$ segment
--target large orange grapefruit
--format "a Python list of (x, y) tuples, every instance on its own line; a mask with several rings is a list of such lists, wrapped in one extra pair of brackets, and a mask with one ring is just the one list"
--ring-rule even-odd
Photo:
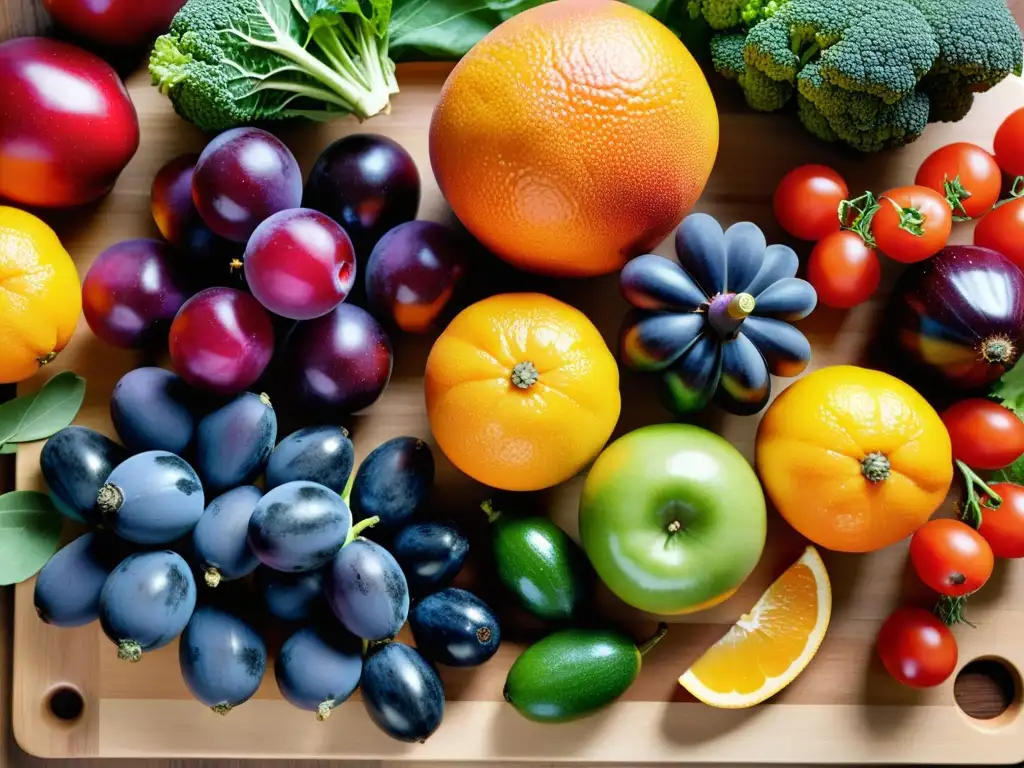
[(687, 49), (666, 27), (643, 12), (617, 0), (560, 0), (527, 10), (497, 27), (465, 56), (448, 76), (432, 119), (429, 143), (431, 162), (438, 184), (457, 217), (490, 250), (523, 270), (563, 276), (590, 276), (613, 272), (634, 256), (653, 248), (673, 230), (701, 193), (712, 169), (718, 146), (718, 116), (706, 79)]

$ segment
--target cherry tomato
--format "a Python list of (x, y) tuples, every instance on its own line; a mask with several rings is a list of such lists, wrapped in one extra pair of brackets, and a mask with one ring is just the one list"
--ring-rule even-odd
[(958, 653), (957, 643), (951, 631), (932, 612), (919, 608), (904, 607), (896, 610), (884, 623), (879, 633), (877, 647), (882, 662), (889, 674), (900, 683), (917, 688), (924, 688), (939, 685), (951, 676), (957, 665)]
[(1001, 252), (1024, 271), (1024, 196), (999, 205), (978, 222), (974, 235), (974, 244), (983, 247)]
[(995, 135), (994, 142), (995, 159), (1004, 172), (1013, 177), (1024, 175), (1024, 106), (1009, 115), (1000, 126)]
[(952, 519), (936, 519), (928, 522), (913, 535), (910, 546), (910, 558), (917, 574), (926, 585), (940, 594), (952, 597), (961, 597), (979, 590), (990, 578), (994, 564), (994, 557), (990, 545), (980, 533), (961, 521)]
[(943, 196), (934, 190), (920, 186), (907, 186), (886, 191), (879, 200), (880, 206), (871, 223), (871, 230), (879, 249), (892, 259), (904, 263), (914, 263), (932, 257), (948, 243), (952, 225), (952, 210)]
[(975, 144), (960, 142), (941, 147), (930, 155), (922, 164), (915, 179), (915, 184), (932, 189), (947, 199), (955, 215), (971, 218), (977, 218), (990, 211), (999, 198), (1002, 185), (1002, 174), (993, 156)]
[(954, 458), (977, 470), (996, 470), (1012, 464), (1024, 453), (1024, 422), (1008, 409), (993, 401), (982, 398), (969, 398), (953, 405), (943, 412), (942, 419), (950, 435)]
[(829, 234), (815, 245), (810, 255), (807, 268), (807, 276), (817, 293), (820, 302), (834, 308), (847, 309), (861, 304), (875, 293), (881, 278), (881, 269), (876, 250), (866, 245), (862, 237), (853, 231), (844, 230)]
[(1001, 505), (994, 509), (986, 506), (989, 497), (983, 496), (981, 500), (982, 522), (979, 532), (988, 542), (994, 555), (1001, 558), (1024, 558), (1024, 486), (1006, 482), (991, 483), (989, 487), (1002, 499)]
[(848, 186), (840, 174), (827, 166), (810, 164), (797, 167), (784, 176), (774, 194), (773, 205), (775, 218), (787, 233), (796, 238), (811, 241), (816, 241), (840, 229), (838, 214), (838, 205), (849, 196)]

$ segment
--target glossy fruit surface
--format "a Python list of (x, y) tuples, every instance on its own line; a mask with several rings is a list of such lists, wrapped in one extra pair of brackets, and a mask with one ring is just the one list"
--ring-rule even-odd
[(898, 608), (883, 624), (877, 640), (878, 652), (885, 668), (894, 679), (907, 686), (918, 688), (932, 687), (941, 684), (951, 676), (957, 665), (958, 649), (954, 634), (933, 614), (923, 608)]
[(930, 258), (947, 245), (952, 227), (952, 212), (950, 206), (942, 195), (927, 187), (919, 186), (910, 186), (892, 189), (884, 193), (880, 199), (880, 206), (871, 223), (871, 230), (880, 251), (895, 260), (904, 263), (914, 263)]
[(423, 333), (430, 329), (449, 303), (467, 268), (466, 257), (469, 245), (449, 227), (432, 221), (410, 221), (389, 231), (374, 247), (366, 269), (366, 291), (373, 313), (407, 333)]
[(414, 604), (409, 614), (409, 621), (419, 652), (434, 662), (454, 667), (473, 667), (488, 661), (498, 649), (501, 639), (499, 620), (485, 602), (470, 592), (455, 588), (448, 588), (425, 597)]
[(1002, 204), (989, 213), (976, 225), (973, 243), (978, 246), (996, 251), (1004, 255), (1024, 272), (1024, 196)]
[(277, 416), (267, 395), (246, 392), (203, 417), (196, 430), (196, 468), (208, 492), (215, 493), (252, 482), (261, 475), (275, 445), (277, 434)]
[(273, 214), (259, 224), (248, 241), (244, 258), (245, 278), (252, 293), (268, 310), (282, 317), (297, 320), (309, 320), (326, 314), (348, 297), (356, 278), (355, 252), (348, 235), (333, 219), (315, 210), (296, 208)]
[(344, 542), (352, 523), (350, 509), (338, 494), (326, 487), (306, 481), (293, 481), (277, 487), (267, 492), (256, 506), (249, 522), (248, 544), (263, 564), (280, 571), (293, 572), (314, 570), (330, 562)]
[(171, 325), (169, 343), (171, 358), (176, 372), (190, 385), (222, 394), (235, 394), (253, 384), (263, 373), (270, 361), (274, 347), (274, 335), (272, 323), (265, 309), (250, 295), (231, 288), (209, 288), (195, 295), (184, 304)]
[(275, 674), (278, 687), (283, 697), (296, 707), (308, 711), (316, 712), (319, 720), (324, 721), (333, 709), (349, 698), (360, 682), (363, 660), (360, 640), (342, 628), (325, 623), (301, 628), (285, 640), (275, 661)]
[(982, 523), (978, 531), (989, 544), (995, 556), (1001, 558), (1024, 558), (1024, 486), (1008, 482), (990, 483), (990, 487), (1003, 501), (997, 508), (989, 507), (987, 495), (982, 497)]
[(149, 451), (132, 456), (121, 463), (112, 471), (98, 492), (97, 503), (105, 526), (126, 540), (141, 544), (168, 544), (190, 532), (201, 517), (205, 503), (202, 483), (194, 469), (182, 458), (164, 451)]
[[(429, 140), (431, 164), (441, 190), (460, 221), (492, 252), (524, 270), (568, 276), (593, 276), (617, 270), (632, 256), (651, 250), (669, 234), (701, 194), (716, 157), (719, 137), (717, 111), (705, 78), (685, 46), (666, 27), (636, 8), (609, 0), (574, 0), (529, 8), (492, 31), (461, 60), (446, 80), (431, 122)], [(571, 110), (552, 107), (572, 103)]]
[(118, 647), (118, 655), (122, 660), (138, 661), (142, 654), (169, 644), (182, 632), (192, 616), (196, 603), (196, 586), (189, 565), (176, 553), (164, 549), (130, 555), (116, 567), (105, 583), (100, 596), (100, 622), (105, 633)]
[(194, 697), (220, 714), (224, 714), (250, 699), (259, 687), (266, 669), (267, 651), (264, 641), (254, 629), (235, 615), (211, 606), (202, 606), (196, 609), (182, 634), (179, 649), (179, 664), (185, 683)]
[(407, 523), (423, 509), (433, 486), (435, 471), (435, 463), (431, 449), (424, 441), (414, 437), (397, 437), (384, 442), (372, 451), (360, 464), (355, 477), (350, 498), (354, 519), (361, 520), (376, 516), (380, 518), (378, 523), (369, 530), (369, 534), (393, 532)]
[(39, 218), (16, 208), (0, 205), (0, 274), (5, 275), (3, 292), (0, 296), (0, 346), (4, 351), (0, 361), (0, 384), (19, 382), (33, 375), (66, 347), (78, 323), (82, 306), (81, 289), (75, 264), (53, 230)]
[(215, 587), (223, 580), (239, 579), (253, 572), (259, 564), (259, 560), (249, 546), (247, 539), (249, 522), (256, 505), (263, 496), (259, 488), (249, 485), (234, 488), (213, 499), (206, 508), (192, 532), (192, 539), (197, 560), (208, 586)]
[(414, 649), (402, 643), (390, 642), (366, 658), (363, 665), (360, 689), (364, 705), (372, 721), (390, 737), (405, 742), (424, 742), (439, 726), (443, 717), (445, 700), (443, 684), (432, 666)]
[(189, 296), (188, 286), (175, 261), (172, 251), (166, 244), (154, 239), (135, 239), (121, 242), (103, 251), (92, 264), (82, 284), (83, 311), (90, 328), (99, 338), (116, 347), (131, 349), (164, 343), (171, 322)]
[(270, 615), (283, 621), (294, 622), (306, 620), (311, 616), (315, 607), (323, 599), (323, 570), (294, 573), (284, 573), (265, 566), (261, 566), (256, 569), (256, 579), (257, 588)]
[(877, 291), (881, 278), (881, 266), (876, 250), (867, 246), (859, 234), (848, 229), (830, 234), (815, 245), (808, 260), (807, 279), (814, 288), (822, 305), (840, 309), (848, 309), (867, 301)]
[(924, 583), (939, 594), (951, 597), (963, 597), (981, 588), (991, 576), (994, 565), (994, 557), (989, 545), (979, 532), (959, 520), (940, 518), (928, 522), (915, 533), (910, 544), (910, 558), (916, 572)]
[(185, 0), (148, 0), (144, 4), (133, 0), (104, 0), (100, 3), (93, 0), (43, 0), (43, 5), (58, 23), (78, 35), (98, 44), (109, 46), (133, 47), (146, 44), (167, 30), (174, 15), (184, 4)]
[(183, 231), (190, 219), (199, 216), (192, 201), (191, 187), (193, 172), (198, 158), (198, 154), (184, 154), (171, 159), (158, 172), (153, 180), (150, 197), (151, 212), (160, 234), (173, 246), (180, 247), (184, 242)]
[(55, 553), (37, 575), (34, 590), (34, 605), (39, 618), (46, 623), (60, 627), (75, 627), (87, 624), (99, 618), (100, 595), (107, 578), (120, 561), (124, 549), (108, 535), (101, 532), (89, 532), (70, 542)]
[(977, 145), (965, 142), (958, 142), (941, 147), (926, 158), (917, 172), (915, 184), (934, 190), (950, 202), (954, 216), (978, 218), (990, 211), (999, 198), (1002, 185), (1002, 177), (1000, 169), (992, 155)]
[(849, 197), (849, 189), (841, 175), (833, 169), (822, 165), (802, 165), (788, 172), (780, 182), (773, 195), (773, 210), (776, 221), (792, 236), (803, 240), (818, 241), (841, 229), (838, 214), (839, 204)]
[(49, 438), (44, 445), (40, 457), (41, 472), (48, 488), (50, 497), (59, 511), (71, 519), (92, 524), (100, 524), (102, 517), (97, 505), (97, 494), (115, 468), (128, 457), (128, 451), (100, 433), (85, 427), (73, 425), (61, 430)]
[(193, 200), (203, 220), (215, 234), (235, 242), (246, 242), (260, 223), (273, 214), (288, 209), (300, 207), (302, 194), (302, 177), (300, 168), (290, 150), (275, 136), (258, 128), (242, 127), (223, 131), (207, 144), (196, 163), (192, 183)]
[(998, 470), (1013, 463), (1024, 454), (1024, 422), (1014, 412), (1000, 404), (985, 398), (969, 398), (952, 405), (942, 413), (942, 419), (950, 435), (954, 459), (962, 461), (970, 467), (979, 470)]
[(628, 433), (611, 444), (598, 458), (587, 475), (579, 505), (580, 536), (584, 548), (599, 577), (621, 600), (639, 609), (661, 614), (687, 613), (725, 599), (748, 577), (762, 554), (766, 537), (766, 502), (753, 470), (739, 451), (718, 435), (693, 425), (669, 424), (645, 427)]
[(289, 435), (274, 448), (266, 467), (265, 482), (267, 488), (271, 489), (288, 482), (300, 480), (313, 482), (327, 487), (340, 495), (346, 487), (354, 465), (354, 447), (347, 431), (342, 427), (329, 425), (301, 429)]
[(1000, 125), (996, 132), (994, 139), (994, 146), (995, 158), (1001, 169), (1009, 176), (1014, 177), (1024, 175), (1024, 106), (1011, 113)]
[(358, 637), (367, 640), (380, 640), (394, 636), (406, 621), (409, 608), (409, 594), (406, 579), (398, 563), (388, 551), (376, 543), (357, 537), (342, 548), (332, 560), (325, 582), (325, 594), (334, 613), (343, 626)]
[(112, 67), (95, 55), (68, 43), (41, 37), (19, 37), (0, 43), (0, 102), (3, 106), (0, 124), (0, 197), (20, 205), (46, 207), (70, 207), (92, 202), (108, 192), (139, 146), (138, 118), (126, 88)]
[(414, 596), (426, 594), (444, 588), (457, 576), (463, 565), (470, 549), (469, 540), (459, 527), (452, 523), (426, 521), (407, 525), (395, 535), (389, 547), (401, 567)]
[(128, 372), (115, 385), (110, 401), (111, 417), (118, 435), (127, 448), (133, 452), (161, 450), (180, 455), (191, 445), (196, 425), (194, 396), (183, 380), (168, 370), (155, 367), (141, 367)]

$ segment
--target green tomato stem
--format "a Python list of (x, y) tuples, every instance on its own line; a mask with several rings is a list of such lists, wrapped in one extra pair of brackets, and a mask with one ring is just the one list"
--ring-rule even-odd
[(365, 530), (375, 525), (380, 522), (379, 516), (372, 516), (352, 525), (346, 537), (343, 547), (349, 544)]
[(488, 499), (481, 503), (480, 508), (487, 516), (489, 523), (495, 523), (500, 518), (502, 513), (494, 508), (492, 500)]
[(650, 638), (639, 646), (638, 645), (638, 650), (643, 658), (647, 654), (651, 650), (664, 638), (667, 633), (669, 628), (667, 623), (661, 622), (658, 626), (656, 633)]
[(962, 520), (973, 528), (977, 529), (981, 527), (983, 521), (979, 490), (989, 497), (984, 505), (991, 509), (998, 509), (1002, 503), (1002, 498), (996, 493), (971, 469), (962, 461), (958, 459), (954, 462), (962, 474), (965, 482), (965, 498), (960, 516)]
[(964, 614), (964, 610), (966, 603), (966, 596), (954, 597), (942, 596), (936, 605), (934, 611), (939, 618), (948, 626), (953, 626), (957, 624), (965, 624), (973, 628), (977, 626), (969, 621)]

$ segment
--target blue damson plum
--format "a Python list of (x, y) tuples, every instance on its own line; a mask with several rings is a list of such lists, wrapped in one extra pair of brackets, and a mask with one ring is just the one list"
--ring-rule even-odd
[(409, 622), (419, 651), (428, 658), (440, 664), (459, 667), (470, 667), (480, 665), (492, 657), (500, 645), (501, 635), (498, 619), (486, 603), (475, 595), (465, 590), (454, 588), (448, 588), (425, 597), (414, 605), (409, 614)]
[(258, 503), (249, 522), (248, 539), (250, 547), (263, 564), (280, 571), (291, 572), (311, 571), (327, 564), (344, 544), (352, 523), (351, 512), (339, 494), (324, 486), (307, 481), (294, 481), (270, 490)]
[(34, 602), (37, 614), (46, 623), (61, 627), (73, 627), (87, 624), (99, 618), (100, 593), (110, 573), (128, 553), (122, 542), (104, 532), (89, 532), (70, 542), (55, 553), (37, 575), (34, 591)]
[(265, 643), (258, 633), (247, 623), (233, 614), (212, 606), (200, 606), (193, 614), (182, 634), (179, 646), (179, 663), (184, 681), (194, 697), (220, 714), (226, 714), (252, 697), (259, 687), (267, 667), (267, 651)]
[(412, 519), (423, 507), (430, 493), (434, 481), (435, 465), (431, 449), (424, 441), (414, 437), (396, 437), (376, 447), (362, 462), (356, 473), (351, 496), (352, 510), (357, 520), (379, 517), (379, 523), (371, 529), (370, 537), (392, 533)]
[(364, 661), (360, 688), (364, 705), (372, 721), (391, 738), (406, 742), (423, 742), (440, 726), (444, 712), (444, 688), (436, 671), (413, 647), (397, 642), (389, 642), (369, 655)]
[(316, 713), (320, 721), (325, 720), (334, 708), (349, 698), (359, 684), (362, 667), (362, 645), (360, 639), (333, 623), (323, 622), (317, 625), (301, 628), (291, 635), (283, 644), (275, 662), (275, 674), (279, 689), (284, 698), (298, 708)]
[(103, 520), (97, 504), (97, 494), (113, 470), (129, 456), (124, 448), (100, 433), (85, 427), (69, 426), (52, 435), (44, 444), (40, 458), (41, 471), (48, 488), (51, 500), (60, 512), (71, 519), (92, 524), (98, 524)]
[(389, 547), (405, 574), (412, 594), (424, 594), (444, 588), (455, 578), (461, 569), (469, 552), (469, 540), (459, 527), (453, 523), (426, 521), (407, 525), (396, 534)]
[(354, 466), (354, 448), (347, 429), (337, 426), (327, 425), (301, 429), (288, 436), (275, 447), (266, 466), (266, 488), (271, 489), (288, 482), (297, 481), (310, 481), (327, 487), (339, 494), (343, 493)]
[(260, 489), (254, 486), (240, 486), (217, 497), (208, 505), (193, 530), (193, 545), (198, 564), (204, 575), (205, 583), (211, 587), (216, 587), (223, 580), (233, 580), (241, 578), (253, 572), (260, 562), (250, 548), (247, 537), (249, 521), (257, 504), (262, 497)]
[(374, 542), (358, 537), (344, 546), (333, 559), (325, 581), (324, 587), (328, 602), (339, 621), (351, 632), (362, 639), (379, 640), (394, 636), (406, 621), (409, 608), (409, 594), (407, 582), (401, 568), (390, 552)]
[(195, 433), (194, 395), (182, 379), (166, 369), (155, 367), (142, 367), (129, 372), (120, 379), (115, 387), (110, 401), (111, 417), (118, 435), (128, 449), (134, 453), (160, 449), (180, 456), (191, 444)]
[(277, 418), (268, 395), (245, 392), (204, 417), (198, 425), (196, 436), (196, 468), (207, 489), (215, 493), (249, 483), (261, 475), (275, 445), (277, 434)]
[(286, 573), (261, 565), (255, 572), (256, 588), (270, 616), (286, 622), (296, 622), (303, 621), (311, 617), (319, 605), (324, 605), (324, 570), (318, 570), (294, 573)]

